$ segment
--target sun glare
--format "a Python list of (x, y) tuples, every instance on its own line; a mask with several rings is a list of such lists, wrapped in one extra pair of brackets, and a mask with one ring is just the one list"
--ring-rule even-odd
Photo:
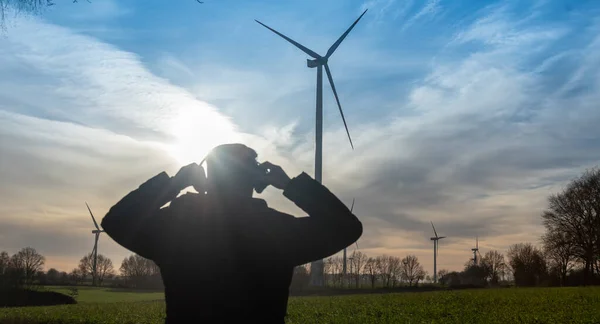
[(189, 107), (181, 108), (178, 115), (173, 121), (171, 128), (171, 133), (175, 138), (174, 142), (169, 145), (169, 153), (176, 159), (179, 164), (184, 165), (194, 162), (199, 163), (210, 150), (214, 147), (221, 144), (240, 141), (240, 135), (236, 133), (235, 128), (225, 117), (214, 111), (209, 107), (202, 107), (195, 106)]

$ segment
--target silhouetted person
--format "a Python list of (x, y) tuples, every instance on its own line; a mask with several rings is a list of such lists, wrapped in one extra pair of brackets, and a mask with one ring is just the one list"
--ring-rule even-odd
[[(155, 262), (160, 268), (165, 288), (167, 323), (224, 323), (242, 321), (249, 323), (284, 323), (290, 286), (294, 267), (332, 255), (358, 240), (362, 233), (362, 224), (339, 199), (326, 188), (305, 173), (291, 180), (280, 167), (267, 162), (258, 164), (255, 151), (241, 144), (227, 144), (216, 147), (207, 157), (207, 177), (199, 164), (191, 164), (180, 169), (173, 178), (163, 172), (150, 179), (113, 206), (102, 221), (102, 227), (110, 237), (126, 248)], [(308, 217), (297, 218), (270, 208), (264, 200), (253, 198), (253, 190), (260, 192), (268, 185), (284, 190), (282, 194), (307, 213)], [(192, 185), (199, 193), (187, 193), (178, 197), (180, 191)], [(169, 207), (160, 208), (169, 202)]]

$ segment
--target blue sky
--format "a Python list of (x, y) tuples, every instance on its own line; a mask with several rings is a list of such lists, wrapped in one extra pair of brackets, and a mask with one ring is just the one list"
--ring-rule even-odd
[[(5, 185), (0, 188), (0, 229), (0, 250), (15, 251), (30, 244), (48, 256), (48, 264), (69, 271), (94, 243), (84, 201), (88, 201), (99, 219), (122, 196), (162, 169), (172, 174), (183, 164), (200, 160), (213, 145), (239, 140), (256, 148), (260, 158), (281, 164), (293, 176), (304, 170), (313, 175), (314, 145), (314, 93), (316, 70), (306, 68), (306, 55), (257, 23), (256, 18), (322, 55), (365, 8), (368, 12), (329, 61), (356, 150), (351, 150), (328, 83), (324, 83), (324, 183), (346, 202), (356, 198), (356, 213), (366, 225), (359, 247), (368, 254), (417, 255), (430, 273), (432, 268), (429, 220), (448, 238), (441, 242), (437, 268), (459, 269), (468, 260), (475, 236), (479, 234), (482, 253), (491, 249), (505, 250), (510, 244), (527, 241), (537, 243), (542, 230), (540, 216), (548, 196), (585, 169), (596, 165), (600, 156), (600, 109), (600, 19), (600, 5), (593, 1), (393, 1), (214, 1), (120, 1), (112, 0), (73, 3), (56, 0), (56, 5), (39, 15), (9, 15), (0, 42), (0, 175)], [(297, 215), (303, 213), (271, 188), (263, 194), (272, 206)], [(104, 236), (99, 250), (118, 263), (129, 253)]]

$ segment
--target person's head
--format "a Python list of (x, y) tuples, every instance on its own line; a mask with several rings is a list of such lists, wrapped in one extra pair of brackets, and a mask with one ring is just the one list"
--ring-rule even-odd
[(207, 178), (209, 189), (209, 193), (215, 193), (221, 196), (242, 196), (251, 197), (256, 180), (258, 167), (257, 154), (254, 150), (242, 144), (225, 144), (215, 147), (206, 158), (207, 174)]

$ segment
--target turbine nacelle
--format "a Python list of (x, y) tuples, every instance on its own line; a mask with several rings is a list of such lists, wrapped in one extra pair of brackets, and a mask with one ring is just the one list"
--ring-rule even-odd
[(314, 68), (325, 65), (327, 62), (328, 61), (327, 58), (321, 57), (322, 58), (314, 59), (307, 59), (307, 67), (312, 68)]
[[(323, 65), (337, 104), (352, 149), (354, 149), (353, 145), (338, 96), (330, 69), (328, 65), (328, 60), (334, 53), (339, 46), (346, 37), (368, 10), (365, 10), (354, 22), (336, 41), (328, 50), (326, 54), (322, 56), (301, 44), (286, 36), (281, 33), (257, 20), (255, 20), (256, 22), (284, 39), (314, 59), (307, 59), (307, 66), (310, 68), (319, 68)], [(322, 89), (320, 83), (322, 79), (319, 79), (318, 83), (317, 96), (319, 102), (317, 106), (320, 104), (322, 107)], [(319, 78), (323, 77), (318, 73)]]

